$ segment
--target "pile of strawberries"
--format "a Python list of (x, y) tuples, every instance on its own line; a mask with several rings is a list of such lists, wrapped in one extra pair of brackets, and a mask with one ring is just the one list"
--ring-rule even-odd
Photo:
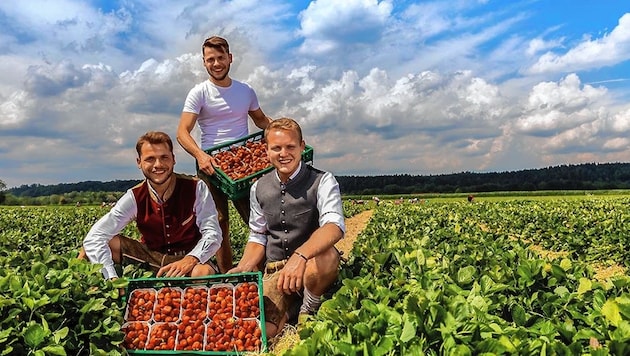
[(262, 141), (249, 141), (240, 146), (234, 146), (226, 150), (218, 152), (213, 156), (219, 167), (229, 178), (235, 181), (249, 176), (258, 172), (270, 166), (270, 162), (266, 152), (266, 144)]

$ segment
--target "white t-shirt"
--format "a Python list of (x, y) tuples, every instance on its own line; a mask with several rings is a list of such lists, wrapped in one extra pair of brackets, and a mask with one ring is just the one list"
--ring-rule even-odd
[(201, 131), (201, 148), (205, 150), (222, 143), (232, 140), (236, 140), (248, 135), (248, 112), (256, 110), (260, 107), (255, 92), (248, 84), (232, 79), (232, 84), (228, 87), (217, 86), (208, 79), (198, 84), (190, 90), (184, 104), (183, 111), (198, 114), (197, 122)]

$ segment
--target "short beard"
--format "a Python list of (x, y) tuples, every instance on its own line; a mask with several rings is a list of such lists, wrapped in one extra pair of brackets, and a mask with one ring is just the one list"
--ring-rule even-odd
[(224, 75), (222, 77), (218, 77), (214, 76), (210, 70), (207, 70), (208, 74), (216, 81), (223, 81), (229, 74), (230, 69), (230, 65), (228, 65)]

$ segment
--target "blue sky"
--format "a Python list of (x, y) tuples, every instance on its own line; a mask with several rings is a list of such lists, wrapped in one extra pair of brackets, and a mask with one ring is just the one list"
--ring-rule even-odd
[[(249, 83), (256, 89), (263, 112), (272, 117), (290, 116), (301, 122), (307, 143), (314, 148), (315, 165), (339, 175), (418, 174), (422, 175), (464, 172), (501, 172), (569, 164), (630, 162), (630, 2), (617, 0), (587, 1), (550, 0), (504, 1), (388, 1), (366, 0), (269, 1), (265, 0), (205, 1), (55, 1), (0, 2), (0, 178), (10, 187), (33, 183), (48, 184), (142, 178), (135, 162), (135, 141), (147, 130), (162, 130), (174, 136), (186, 93), (197, 83), (208, 79), (201, 62), (200, 46), (204, 38), (216, 34), (228, 38), (234, 58), (230, 76)], [(176, 144), (177, 172), (194, 172), (194, 161)]]

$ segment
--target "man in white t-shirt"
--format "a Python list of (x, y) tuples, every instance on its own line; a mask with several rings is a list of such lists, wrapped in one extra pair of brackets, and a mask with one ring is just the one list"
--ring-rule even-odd
[[(177, 132), (177, 140), (184, 149), (196, 159), (198, 166), (198, 175), (209, 186), (216, 206), (223, 239), (221, 247), (216, 254), (217, 263), (221, 273), (225, 273), (234, 266), (229, 233), (229, 212), (227, 195), (209, 182), (208, 176), (215, 174), (214, 166), (219, 165), (205, 150), (227, 141), (239, 139), (248, 135), (248, 115), (259, 129), (265, 129), (271, 119), (264, 114), (260, 107), (254, 90), (247, 84), (230, 78), (229, 73), (232, 57), (227, 40), (214, 36), (205, 40), (202, 46), (203, 64), (209, 75), (209, 79), (193, 87), (188, 94), (182, 112)], [(249, 218), (249, 196), (233, 201), (234, 206), (246, 224)], [(190, 134), (197, 123), (201, 132), (201, 144), (200, 146)]]

